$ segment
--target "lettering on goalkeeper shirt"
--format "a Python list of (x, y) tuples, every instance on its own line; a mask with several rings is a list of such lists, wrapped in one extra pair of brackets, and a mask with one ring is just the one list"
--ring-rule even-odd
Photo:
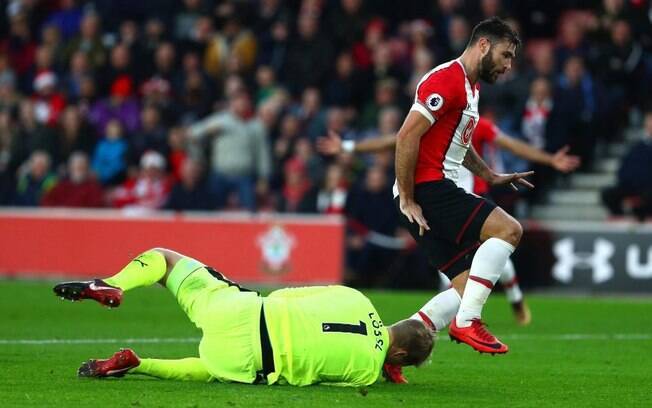
[(380, 351), (384, 351), (384, 342), (382, 338), (382, 330), (380, 330), (383, 326), (382, 320), (378, 319), (374, 312), (370, 312), (368, 315), (371, 320), (372, 324), (372, 332), (376, 339), (376, 342), (374, 348)]

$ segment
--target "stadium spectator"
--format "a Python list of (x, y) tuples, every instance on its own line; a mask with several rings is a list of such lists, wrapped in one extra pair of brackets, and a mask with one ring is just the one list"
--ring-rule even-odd
[(94, 11), (86, 11), (82, 17), (80, 24), (80, 31), (78, 35), (69, 41), (64, 52), (64, 62), (69, 61), (73, 54), (78, 51), (84, 51), (88, 56), (91, 66), (97, 69), (101, 68), (106, 61), (106, 50), (101, 39), (101, 23), (100, 18)]
[(596, 133), (601, 130), (595, 125), (599, 117), (601, 103), (600, 98), (600, 90), (590, 74), (585, 68), (584, 60), (580, 57), (574, 56), (565, 61), (563, 73), (560, 77), (554, 92), (553, 107), (546, 128), (546, 151), (556, 151), (566, 145), (570, 146), (573, 153), (579, 155), (582, 160), (582, 168), (591, 168), (595, 145), (598, 139)]
[(161, 121), (161, 112), (154, 106), (150, 105), (143, 108), (141, 115), (141, 128), (130, 137), (132, 161), (136, 163), (145, 151), (157, 151), (166, 158), (169, 153), (168, 135)]
[[(387, 2), (365, 2), (358, 0), (284, 2), (277, 0), (255, 2), (169, 1), (135, 3), (128, 11), (106, 0), (85, 1), (65, 0), (53, 2), (10, 2), (0, 40), (0, 110), (7, 109), (12, 118), (3, 149), (10, 157), (3, 180), (15, 190), (15, 171), (37, 148), (48, 152), (55, 166), (66, 161), (75, 149), (95, 154), (95, 139), (102, 140), (109, 120), (118, 119), (123, 127), (123, 142), (137, 147), (130, 161), (137, 162), (141, 153), (152, 148), (166, 155), (173, 178), (180, 177), (182, 163), (188, 155), (207, 154), (210, 180), (219, 168), (228, 168), (231, 157), (244, 157), (248, 181), (241, 184), (220, 180), (216, 185), (223, 207), (229, 194), (238, 191), (233, 207), (256, 208), (256, 194), (264, 209), (273, 209), (265, 197), (281, 195), (283, 164), (298, 151), (314, 151), (314, 142), (331, 127), (343, 133), (344, 140), (357, 140), (380, 133), (378, 118), (381, 107), (391, 106), (406, 109), (419, 79), (468, 40), (468, 25), (489, 14), (511, 14), (510, 25), (524, 29), (523, 60), (515, 61), (512, 70), (495, 86), (483, 86), (482, 108), (488, 108), (498, 124), (515, 135), (545, 143), (549, 150), (570, 142), (575, 152), (583, 155), (585, 168), (589, 168), (594, 145), (603, 138), (607, 141), (619, 140), (628, 126), (638, 125), (652, 83), (649, 3), (606, 0), (594, 5), (583, 2), (556, 3), (442, 0), (401, 4), (398, 8)], [(261, 130), (276, 156), (271, 166), (277, 175), (267, 184), (271, 170), (260, 173), (254, 148), (222, 152), (186, 141), (181, 131), (216, 112), (226, 114), (232, 98), (250, 89), (254, 98), (240, 124)], [(346, 177), (356, 186), (371, 161), (340, 154), (336, 159)], [(313, 190), (322, 184), (323, 163), (312, 153), (305, 166)], [(295, 137), (281, 136), (287, 113), (299, 119)], [(549, 102), (532, 104), (533, 97), (543, 89), (541, 77), (550, 82)], [(206, 144), (231, 150), (224, 132)], [(33, 88), (37, 78), (46, 86), (40, 93)], [(239, 196), (244, 185), (245, 199)], [(391, 161), (389, 153), (382, 161)]]
[(195, 141), (200, 141), (209, 136), (212, 148), (211, 163), (213, 185), (221, 200), (226, 200), (231, 193), (236, 192), (239, 205), (243, 208), (253, 211), (256, 206), (255, 191), (267, 183), (271, 173), (271, 158), (267, 131), (260, 121), (252, 117), (252, 109), (250, 97), (244, 92), (237, 92), (229, 98), (229, 109), (222, 111), (218, 111), (188, 128), (188, 136)]
[(549, 82), (543, 77), (535, 79), (531, 84), (529, 96), (525, 104), (525, 108), (523, 112), (521, 124), (521, 133), (530, 145), (540, 149), (545, 148), (546, 140), (545, 141), (546, 127), (553, 105), (553, 101)]
[(205, 169), (202, 162), (193, 158), (187, 158), (181, 166), (180, 176), (180, 180), (173, 186), (164, 208), (178, 211), (201, 210), (207, 211), (217, 208), (217, 199), (209, 187), (205, 173)]
[(356, 286), (368, 287), (380, 285), (390, 264), (394, 251), (379, 246), (373, 243), (367, 242), (366, 238), (370, 232), (381, 234), (389, 237), (393, 237), (398, 226), (398, 216), (384, 168), (377, 166), (372, 166), (367, 170), (363, 185), (352, 188), (347, 198), (345, 210), (349, 227), (352, 232), (347, 239), (347, 263), (351, 266), (356, 276), (350, 277)]
[[(3, 39), (0, 48), (8, 57), (10, 65), (17, 74), (22, 77), (27, 73), (34, 63), (37, 44), (34, 40), (29, 25), (28, 16), (22, 13), (18, 13), (10, 17), (10, 22), (9, 35)], [(22, 90), (26, 91), (30, 90), (29, 85)], [(30, 81), (31, 78), (24, 78)]]
[(68, 163), (67, 176), (58, 182), (52, 189), (45, 193), (41, 201), (41, 205), (47, 207), (103, 207), (103, 193), (101, 185), (95, 180), (90, 170), (89, 160), (87, 154), (83, 152), (78, 151), (71, 154)]
[(184, 162), (188, 157), (186, 136), (183, 128), (179, 127), (172, 127), (168, 133), (168, 138), (169, 154), (167, 157), (172, 178), (175, 180), (179, 180), (181, 176), (181, 169)]
[(57, 82), (57, 77), (55, 73), (51, 71), (43, 71), (35, 77), (33, 85), (35, 92), (32, 98), (34, 104), (34, 108), (37, 121), (49, 127), (53, 127), (57, 125), (60, 116), (66, 105), (64, 97), (56, 90)]
[(35, 150), (31, 155), (28, 161), (20, 168), (15, 193), (13, 197), (12, 204), (16, 206), (38, 206), (41, 200), (42, 196), (52, 189), (57, 184), (57, 178), (51, 171), (51, 161), (48, 153), (41, 150)]
[(81, 51), (77, 51), (72, 55), (69, 66), (68, 73), (64, 76), (62, 86), (63, 91), (69, 99), (74, 101), (81, 97), (82, 80), (92, 74), (91, 68), (89, 64), (87, 55)]
[(138, 175), (134, 178), (130, 178), (117, 188), (110, 195), (110, 199), (112, 206), (139, 212), (159, 209), (163, 207), (170, 191), (170, 180), (165, 171), (166, 164), (165, 159), (160, 153), (153, 151), (149, 151), (144, 154), (140, 161), (140, 167)]
[(63, 37), (65, 39), (69, 39), (78, 34), (82, 17), (82, 10), (77, 4), (76, 0), (60, 0), (59, 5), (60, 9), (55, 11), (49, 15), (44, 24), (48, 26), (53, 26), (57, 28)]
[(326, 112), (322, 106), (321, 94), (318, 88), (312, 87), (308, 87), (303, 92), (301, 98), (301, 103), (297, 108), (297, 112), (303, 123), (303, 128), (307, 137), (311, 140), (315, 140), (319, 136), (323, 135), (326, 130)]
[(293, 95), (300, 95), (302, 90), (310, 86), (321, 86), (325, 84), (329, 68), (329, 63), (333, 57), (333, 50), (330, 42), (320, 33), (319, 20), (316, 16), (308, 13), (303, 13), (298, 16), (297, 29), (298, 36), (289, 45), (283, 69), (284, 78), (287, 86)]
[(325, 214), (343, 214), (345, 209), (346, 202), (348, 191), (348, 183), (345, 178), (341, 167), (336, 164), (331, 164), (326, 170), (324, 180), (321, 186), (314, 191), (314, 212)]
[(124, 78), (129, 80), (132, 84), (136, 83), (138, 79), (134, 74), (134, 70), (129, 49), (126, 45), (119, 44), (110, 50), (109, 60), (107, 65), (103, 68), (98, 76), (98, 79), (101, 83), (100, 90), (105, 94), (111, 90), (111, 86), (118, 80)]
[(124, 137), (122, 127), (118, 120), (114, 119), (108, 122), (104, 138), (97, 143), (93, 156), (92, 166), (100, 181), (104, 185), (114, 185), (119, 183), (126, 177), (127, 165), (128, 144)]
[(652, 178), (652, 111), (648, 111), (644, 116), (643, 138), (629, 148), (622, 160), (618, 173), (617, 182), (615, 186), (603, 190), (601, 199), (612, 215), (624, 215), (626, 206), (639, 220), (643, 220), (648, 216), (652, 215), (652, 186), (650, 182)]
[(176, 15), (174, 25), (174, 37), (178, 40), (184, 40), (192, 38), (194, 26), (196, 22), (206, 11), (203, 7), (201, 0), (183, 0), (183, 9)]
[(378, 121), (380, 111), (388, 107), (398, 104), (398, 97), (399, 85), (397, 80), (391, 78), (378, 81), (375, 85), (375, 91), (373, 100), (365, 104), (360, 114), (358, 128), (365, 130), (375, 127)]
[(49, 160), (56, 153), (56, 133), (54, 129), (46, 126), (38, 121), (36, 115), (35, 106), (30, 100), (24, 99), (20, 105), (18, 134), (12, 147), (12, 160), (18, 163), (23, 163), (35, 150), (42, 150), (46, 152)]
[(15, 127), (10, 112), (6, 110), (0, 110), (0, 205), (8, 205), (12, 199), (15, 183), (15, 165), (12, 161), (12, 146), (15, 142), (16, 134)]
[(77, 107), (73, 105), (69, 105), (64, 111), (61, 117), (60, 124), (57, 134), (57, 148), (55, 160), (56, 164), (66, 163), (73, 152), (78, 151), (84, 152), (88, 155), (92, 155), (96, 142), (96, 138), (90, 127), (85, 121)]
[(626, 20), (618, 19), (610, 23), (610, 39), (602, 48), (596, 65), (599, 76), (604, 86), (606, 95), (606, 102), (610, 108), (607, 112), (609, 117), (603, 122), (610, 128), (606, 133), (613, 139), (620, 139), (618, 130), (626, 126), (628, 118), (628, 109), (635, 107), (642, 107), (649, 95), (645, 75), (645, 64), (643, 51), (641, 46), (632, 36), (630, 24)]
[(248, 74), (253, 68), (256, 58), (258, 46), (256, 39), (252, 32), (241, 24), (238, 17), (232, 15), (223, 24), (222, 29), (213, 33), (207, 43), (204, 55), (204, 66), (208, 74), (217, 80), (223, 73), (240, 74)]
[(284, 183), (281, 194), (279, 198), (279, 203), (278, 207), (281, 212), (290, 212), (303, 213), (316, 211), (313, 205), (315, 200), (311, 200), (309, 194), (313, 186), (307, 173), (306, 164), (300, 159), (295, 157), (284, 163)]
[(115, 119), (119, 120), (121, 124), (127, 133), (132, 133), (139, 129), (140, 125), (140, 107), (136, 99), (132, 97), (133, 93), (133, 83), (128, 77), (119, 77), (111, 86), (110, 96), (96, 102), (92, 105), (88, 114), (90, 122), (95, 127), (97, 134), (103, 134), (109, 121)]

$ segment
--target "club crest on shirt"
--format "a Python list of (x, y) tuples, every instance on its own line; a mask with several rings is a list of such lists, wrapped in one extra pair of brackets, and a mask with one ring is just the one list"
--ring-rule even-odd
[(440, 95), (436, 93), (434, 93), (427, 97), (426, 102), (426, 104), (430, 110), (435, 111), (439, 110), (443, 105), (444, 103), (444, 98)]
[(261, 269), (265, 272), (275, 275), (279, 275), (288, 272), (291, 268), (290, 261), (291, 251), (296, 242), (295, 238), (291, 235), (279, 224), (276, 224), (271, 226), (266, 232), (258, 237), (258, 245), (261, 250)]
[(462, 143), (466, 146), (468, 146), (471, 140), (475, 127), (475, 118), (471, 117), (467, 123), (462, 133), (462, 138), (461, 136)]

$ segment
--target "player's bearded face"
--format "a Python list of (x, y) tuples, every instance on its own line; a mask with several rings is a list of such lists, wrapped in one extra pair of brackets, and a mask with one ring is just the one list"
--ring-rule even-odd
[(498, 76), (504, 72), (500, 67), (500, 65), (495, 59), (495, 48), (492, 43), (487, 53), (481, 60), (479, 75), (480, 79), (487, 83), (495, 83), (498, 78)]

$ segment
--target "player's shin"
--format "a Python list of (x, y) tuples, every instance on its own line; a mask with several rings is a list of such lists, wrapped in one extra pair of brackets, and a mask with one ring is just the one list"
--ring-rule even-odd
[(439, 331), (445, 328), (450, 323), (457, 313), (460, 307), (461, 299), (457, 291), (453, 288), (449, 288), (433, 297), (416, 313), (410, 318), (422, 321), (434, 331)]
[(505, 291), (506, 296), (509, 302), (513, 304), (516, 303), (521, 302), (523, 298), (523, 295), (518, 283), (514, 266), (512, 260), (508, 259), (499, 280)]
[(456, 317), (456, 323), (458, 327), (469, 327), (474, 319), (480, 319), (481, 315), (482, 309), (494, 285), (498, 280), (505, 266), (506, 262), (515, 249), (512, 245), (505, 241), (498, 238), (490, 238), (479, 247), (475, 255), (471, 266), (469, 278), (466, 284), (459, 311)]
[(112, 286), (117, 287), (125, 291), (139, 287), (148, 286), (160, 281), (165, 275), (166, 271), (166, 261), (164, 255), (158, 251), (153, 249), (145, 252), (136, 257), (119, 272), (115, 275), (103, 281)]

